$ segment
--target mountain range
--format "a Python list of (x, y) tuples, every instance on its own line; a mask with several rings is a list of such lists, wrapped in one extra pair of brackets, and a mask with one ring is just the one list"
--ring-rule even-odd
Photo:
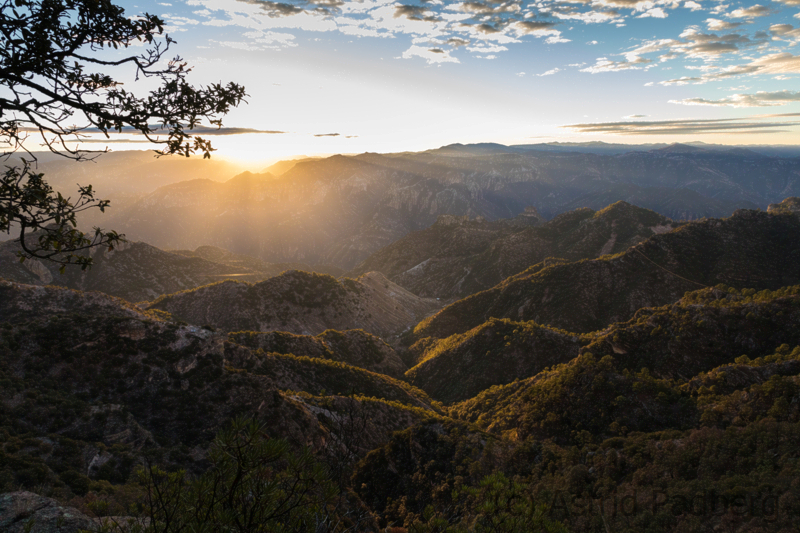
[(513, 219), (503, 219), (493, 222), (480, 218), (470, 220), (466, 217), (441, 216), (430, 228), (409, 234), (372, 255), (349, 273), (355, 275), (372, 271), (380, 272), (408, 290), (421, 296), (448, 298), (464, 297), (496, 285), (505, 279), (549, 258), (573, 261), (618, 253), (656, 234), (669, 231), (681, 225), (650, 210), (635, 207), (625, 202), (618, 202), (598, 212), (588, 208), (582, 208), (562, 214), (543, 224), (533, 209)]
[(530, 206), (535, 208), (544, 220), (580, 207), (599, 209), (622, 199), (676, 220), (726, 216), (738, 208), (763, 208), (788, 196), (800, 194), (800, 160), (772, 157), (745, 150), (723, 152), (679, 145), (649, 151), (610, 155), (550, 152), (491, 145), (452, 145), (419, 153), (341, 155), (296, 161), (280, 175), (244, 173), (224, 182), (200, 179), (165, 185), (121, 209), (114, 209), (101, 225), (164, 249), (192, 249), (208, 244), (273, 263), (300, 262), (315, 266), (329, 264), (349, 271), (373, 253), (411, 232), (434, 225), (439, 215), (480, 216), (490, 221), (517, 216)]
[(535, 322), (577, 332), (598, 331), (610, 323), (629, 320), (638, 309), (668, 304), (678, 300), (685, 292), (722, 283), (737, 288), (774, 289), (800, 283), (800, 218), (791, 214), (773, 214), (751, 210), (740, 210), (728, 218), (697, 221), (666, 233), (655, 235), (623, 252), (594, 259), (548, 265), (539, 264), (508, 278), (496, 286), (453, 303), (416, 326), (412, 340), (418, 341), (426, 337), (443, 338), (476, 327), (492, 317)]
[[(97, 248), (89, 250), (93, 261), (92, 268), (84, 270), (76, 265), (67, 265), (61, 274), (60, 264), (31, 258), (21, 262), (17, 254), (21, 249), (15, 241), (0, 242), (0, 277), (25, 284), (45, 285), (51, 283), (83, 291), (98, 291), (134, 302), (154, 300), (159, 296), (197, 287), (221, 280), (228, 279), (251, 282), (259, 282), (288, 270), (315, 271), (309, 265), (292, 263), (270, 264), (258, 259), (210, 246), (203, 246), (193, 251), (187, 250), (166, 251), (142, 242), (125, 242), (118, 245), (112, 250)], [(331, 267), (326, 273), (341, 274), (341, 270)]]
[[(389, 433), (430, 417), (440, 416), (425, 393), (399, 380), (342, 362), (249, 348), (208, 329), (165, 321), (160, 313), (143, 311), (117, 298), (54, 287), (36, 287), (0, 281), (0, 351), (0, 385), (5, 393), (0, 398), (0, 425), (13, 433), (3, 433), (4, 452), (0, 456), (0, 484), (52, 483), (84, 495), (97, 479), (124, 484), (134, 465), (157, 457), (193, 470), (204, 469), (205, 449), (220, 425), (239, 412), (269, 419), (270, 431), (299, 445), (322, 446), (333, 430), (330, 421), (339, 412), (360, 412), (368, 422), (359, 437), (367, 450), (387, 440)], [(348, 346), (352, 350), (370, 339), (364, 332), (319, 337), (329, 346)], [(17, 435), (49, 435), (45, 440), (35, 438), (20, 448), (13, 445)], [(376, 344), (371, 357), (391, 355), (391, 350)], [(304, 390), (332, 397), (327, 403)], [(28, 470), (17, 466), (24, 461)]]
[[(0, 447), (0, 525), (12, 531), (85, 527), (92, 512), (108, 516), (141, 515), (148, 507), (147, 468), (164, 468), (152, 484), (185, 477), (174, 513), (197, 513), (190, 484), (218, 468), (215, 454), (237, 415), (257, 420), (258, 451), (291, 450), (258, 484), (325, 477), (332, 495), (325, 519), (354, 531), (480, 531), (515, 526), (517, 531), (793, 531), (800, 506), (800, 199), (781, 197), (798, 186), (797, 161), (740, 150), (677, 145), (614, 156), (487, 145), (451, 146), (420, 153), (303, 159), (225, 181), (181, 181), (141, 197), (116, 220), (129, 224), (131, 242), (113, 251), (95, 251), (93, 269), (59, 275), (53, 265), (31, 260), (19, 263), (13, 241), (0, 245)], [(613, 197), (633, 190), (680, 212), (656, 212)], [(245, 490), (243, 501), (256, 504), (256, 494)], [(727, 208), (720, 218), (701, 217)]]

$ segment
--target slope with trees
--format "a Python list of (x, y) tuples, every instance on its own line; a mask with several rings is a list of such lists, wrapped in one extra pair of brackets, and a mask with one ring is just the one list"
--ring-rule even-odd
[(47, 483), (64, 497), (126, 482), (136, 465), (148, 460), (201, 472), (205, 469), (206, 449), (214, 435), (236, 415), (249, 415), (269, 424), (269, 432), (298, 446), (310, 446), (318, 451), (340, 430), (335, 423), (343, 416), (363, 417), (360, 446), (364, 453), (383, 442), (394, 431), (439, 414), (426, 394), (404, 382), (340, 362), (248, 348), (206, 328), (175, 324), (165, 313), (145, 312), (121, 300), (99, 294), (49, 287), (34, 287), (2, 282), (0, 345), (3, 355), (0, 361), (0, 492), (18, 487), (33, 488)]
[(800, 216), (782, 214), (776, 215), (742, 209), (727, 219), (712, 219), (691, 223), (664, 234), (654, 236), (622, 253), (597, 259), (549, 266), (538, 265), (507, 279), (495, 287), (455, 302), (415, 327), (412, 342), (426, 337), (441, 338), (476, 327), (492, 317), (524, 321), (530, 320), (576, 332), (589, 332), (604, 328), (607, 324), (630, 319), (638, 309), (667, 304), (678, 300), (685, 292), (721, 283), (738, 288), (775, 289), (800, 282)]
[(194, 324), (207, 324), (224, 331), (284, 331), (302, 335), (316, 335), (328, 329), (343, 330), (357, 328), (372, 334), (386, 337), (401, 333), (441, 307), (436, 300), (419, 298), (389, 281), (379, 273), (370, 273), (355, 279), (345, 278), (338, 280), (328, 275), (290, 271), (256, 284), (242, 282), (226, 281), (164, 296), (151, 303), (148, 308), (166, 311), (178, 318)]
[(480, 220), (471, 221), (440, 217), (440, 221), (429, 228), (408, 235), (375, 253), (353, 270), (351, 275), (370, 271), (379, 271), (408, 290), (421, 296), (448, 298), (460, 298), (493, 287), (505, 279), (549, 258), (562, 258), (571, 261), (618, 253), (656, 234), (675, 229), (679, 224), (652, 211), (618, 201), (597, 212), (584, 208), (561, 214), (540, 226), (530, 227), (517, 219), (528, 218), (540, 221), (534, 214), (491, 222)]

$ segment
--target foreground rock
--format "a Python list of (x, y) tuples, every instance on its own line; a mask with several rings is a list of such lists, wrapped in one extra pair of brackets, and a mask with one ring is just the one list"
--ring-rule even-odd
[(7, 533), (76, 533), (81, 530), (95, 530), (97, 523), (74, 508), (62, 506), (54, 500), (27, 491), (19, 491), (4, 494), (0, 494), (0, 531)]

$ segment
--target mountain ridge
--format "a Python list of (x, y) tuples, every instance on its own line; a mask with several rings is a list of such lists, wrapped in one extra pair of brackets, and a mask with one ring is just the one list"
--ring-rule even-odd
[[(584, 205), (598, 208), (623, 199), (676, 219), (728, 215), (737, 208), (762, 208), (800, 190), (800, 160), (710, 150), (693, 153), (633, 152), (617, 155), (525, 151), (496, 145), (492, 148), (466, 146), (456, 151), (428, 151), (415, 153), (342, 155), (298, 162), (280, 176), (250, 175), (246, 180), (169, 185), (152, 192), (126, 208), (113, 213), (101, 224), (165, 249), (193, 249), (206, 243), (274, 263), (331, 264), (349, 271), (374, 252), (413, 231), (431, 226), (441, 214), (485, 218), (489, 221), (516, 216), (528, 206), (534, 206), (544, 219)], [(592, 205), (592, 197), (603, 196), (603, 205)]]
[(196, 324), (207, 324), (224, 331), (283, 331), (303, 335), (317, 335), (329, 329), (343, 330), (357, 328), (378, 336), (389, 337), (401, 333), (441, 306), (436, 300), (419, 298), (391, 282), (379, 273), (368, 273), (356, 279), (345, 278), (338, 280), (330, 276), (299, 271), (289, 271), (256, 284), (228, 280), (161, 297), (148, 305), (146, 309), (167, 311), (179, 319)]
[(372, 255), (349, 273), (354, 276), (372, 270), (379, 271), (408, 290), (421, 296), (447, 298), (464, 297), (496, 285), (503, 280), (553, 256), (572, 261), (620, 252), (653, 235), (671, 230), (681, 224), (655, 213), (620, 201), (598, 211), (585, 208), (563, 213), (545, 223), (536, 224), (535, 210), (518, 218), (532, 219), (524, 224), (516, 219), (489, 222), (481, 219), (469, 220), (464, 217), (439, 218), (433, 226), (421, 231), (411, 233)]
[(492, 289), (480, 292), (451, 304), (416, 326), (412, 342), (428, 336), (440, 338), (469, 330), (492, 317), (526, 321), (530, 320), (576, 332), (588, 332), (604, 328), (607, 324), (627, 320), (640, 308), (662, 305), (676, 301), (686, 292), (701, 287), (722, 283), (740, 288), (773, 289), (796, 283), (800, 278), (800, 217), (776, 215), (754, 211), (740, 210), (727, 219), (712, 219), (684, 225), (675, 230), (654, 236), (622, 253), (601, 258), (534, 268), (511, 277)]

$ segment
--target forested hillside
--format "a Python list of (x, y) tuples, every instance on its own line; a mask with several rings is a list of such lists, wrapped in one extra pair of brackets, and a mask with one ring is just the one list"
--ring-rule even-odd
[[(434, 314), (443, 302), (412, 294), (376, 271), (349, 279), (293, 270), (253, 283), (227, 280), (181, 291), (136, 304), (109, 293), (138, 295), (134, 279), (150, 287), (169, 287), (180, 265), (187, 265), (182, 283), (197, 283), (188, 273), (225, 276), (228, 268), (272, 275), (260, 260), (212, 248), (173, 254), (142, 244), (97, 256), (97, 266), (81, 279), (93, 292), (13, 281), (0, 281), (0, 525), (14, 532), (23, 527), (95, 528), (94, 516), (115, 532), (114, 517), (160, 524), (168, 493), (175, 518), (187, 524), (197, 520), (188, 497), (217, 479), (216, 491), (234, 490), (229, 473), (242, 468), (248, 479), (273, 479), (276, 487), (305, 486), (299, 494), (278, 491), (253, 500), (261, 513), (285, 504), (294, 531), (306, 531), (310, 519), (323, 520), (327, 532), (392, 530), (397, 532), (544, 531), (789, 531), (800, 511), (796, 443), (800, 436), (800, 223), (792, 197), (762, 212), (742, 210), (729, 217), (680, 224), (621, 202), (600, 211), (577, 210), (545, 223), (528, 219), (493, 222), (458, 219), (412, 235), (375, 256), (404, 274), (402, 249), (436, 258), (459, 252), (494, 277), (509, 263), (498, 250), (514, 248), (508, 242), (524, 242), (550, 257)], [(263, 523), (275, 528), (281, 519), (265, 515)], [(214, 523), (233, 519), (220, 508)], [(36, 275), (24, 262), (19, 275)], [(145, 495), (170, 487), (153, 501)], [(164, 477), (161, 470), (187, 473)]]

